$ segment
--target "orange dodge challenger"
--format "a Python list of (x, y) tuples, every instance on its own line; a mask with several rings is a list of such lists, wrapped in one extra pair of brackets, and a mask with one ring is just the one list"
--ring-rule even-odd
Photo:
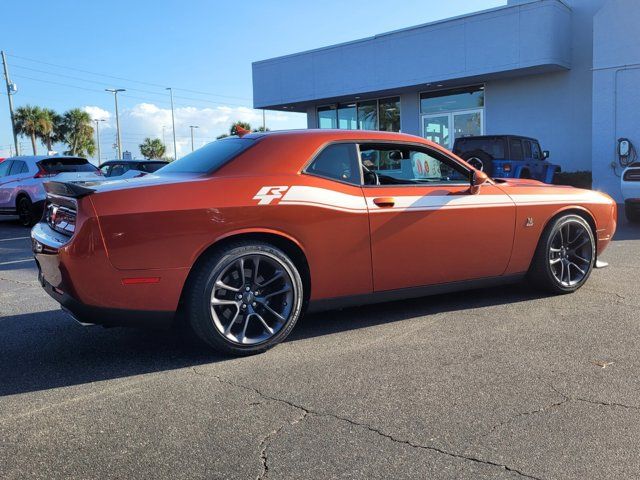
[(171, 323), (180, 310), (195, 332), (215, 349), (237, 354), (261, 352), (285, 339), (304, 311), (406, 298), (515, 281), (526, 276), (535, 285), (555, 293), (572, 293), (584, 284), (616, 230), (617, 204), (607, 194), (526, 180), (491, 179), (445, 149), (422, 138), (405, 134), (365, 131), (305, 130), (251, 134), (215, 141), (145, 177), (95, 184), (47, 183), (48, 196), (44, 219), (32, 229), (33, 249), (44, 289), (81, 323), (111, 325), (159, 325)]

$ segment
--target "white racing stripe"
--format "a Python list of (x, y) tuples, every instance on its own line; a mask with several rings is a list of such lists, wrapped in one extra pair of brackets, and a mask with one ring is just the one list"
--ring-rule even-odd
[(329, 189), (307, 186), (291, 186), (280, 200), (279, 205), (304, 205), (356, 213), (368, 212), (413, 211), (441, 209), (502, 207), (516, 204), (525, 206), (559, 204), (557, 205), (576, 204), (607, 204), (611, 201), (597, 192), (583, 192), (576, 194), (547, 194), (481, 195), (387, 195), (381, 191), (378, 197), (393, 197), (395, 203), (393, 207), (379, 207), (374, 202), (374, 197), (366, 197), (348, 194)]

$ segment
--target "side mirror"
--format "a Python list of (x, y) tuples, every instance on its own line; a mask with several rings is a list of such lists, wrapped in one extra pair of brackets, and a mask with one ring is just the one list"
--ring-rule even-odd
[(470, 193), (475, 194), (479, 192), (481, 186), (489, 181), (489, 176), (482, 171), (474, 170), (471, 176), (470, 183)]
[(550, 154), (551, 153), (547, 150), (544, 150), (542, 153), (543, 159), (545, 159), (549, 158)]

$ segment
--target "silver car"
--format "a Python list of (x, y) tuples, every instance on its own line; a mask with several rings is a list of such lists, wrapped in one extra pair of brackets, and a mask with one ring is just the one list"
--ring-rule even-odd
[(21, 223), (26, 226), (31, 226), (41, 218), (45, 199), (44, 182), (51, 180), (67, 182), (94, 181), (104, 179), (100, 171), (86, 159), (80, 157), (64, 156), (21, 156), (8, 158), (0, 163), (0, 214), (18, 215)]

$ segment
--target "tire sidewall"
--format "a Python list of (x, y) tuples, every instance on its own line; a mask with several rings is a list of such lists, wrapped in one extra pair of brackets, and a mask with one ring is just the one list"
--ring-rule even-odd
[[(295, 326), (302, 312), (304, 293), (302, 279), (296, 267), (285, 253), (270, 245), (256, 242), (250, 244), (234, 246), (215, 256), (204, 268), (208, 268), (201, 285), (195, 287), (200, 293), (200, 298), (196, 305), (198, 319), (200, 324), (197, 330), (206, 342), (218, 349), (232, 353), (245, 355), (264, 351), (283, 341), (290, 333)], [(240, 257), (248, 255), (263, 255), (277, 261), (290, 277), (292, 281), (294, 303), (291, 314), (287, 322), (276, 335), (260, 343), (249, 345), (242, 345), (230, 341), (216, 328), (210, 306), (210, 301), (216, 278), (225, 269)]]
[[(32, 225), (34, 216), (33, 209), (33, 205), (28, 197), (22, 197), (18, 200), (17, 207), (17, 211), (19, 218), (20, 224), (27, 227)], [(24, 218), (22, 212), (20, 211), (24, 208), (26, 210)]]
[[(587, 281), (594, 267), (596, 259), (596, 249), (595, 238), (592, 230), (589, 224), (581, 217), (577, 215), (568, 214), (561, 217), (556, 220), (545, 236), (545, 240), (543, 246), (544, 250), (541, 252), (544, 257), (545, 273), (549, 282), (553, 285), (553, 288), (560, 292), (569, 293), (576, 291)], [(574, 285), (568, 287), (563, 285), (557, 280), (552, 271), (550, 263), (550, 249), (555, 233), (568, 223), (578, 223), (583, 226), (589, 237), (592, 251), (590, 264), (585, 276), (581, 281)]]

